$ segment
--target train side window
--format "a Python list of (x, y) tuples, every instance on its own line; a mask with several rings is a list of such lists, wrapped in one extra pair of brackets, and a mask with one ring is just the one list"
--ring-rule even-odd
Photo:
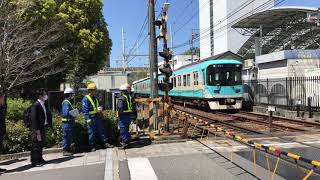
[(198, 74), (198, 73), (196, 70), (194, 73), (193, 71), (193, 77), (195, 87), (197, 85), (199, 85)]
[(187, 83), (187, 76), (185, 75), (183, 75), (183, 86), (186, 87)]
[(176, 87), (177, 83), (176, 85), (176, 77), (173, 77), (173, 87)]
[(189, 74), (187, 74), (187, 86), (191, 86), (191, 75)]
[(178, 86), (181, 87), (181, 75), (179, 75), (178, 78)]

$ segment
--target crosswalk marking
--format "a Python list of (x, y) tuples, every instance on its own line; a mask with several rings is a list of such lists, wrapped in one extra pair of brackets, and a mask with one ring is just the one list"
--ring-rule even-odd
[(128, 165), (130, 173), (130, 176), (131, 180), (158, 180), (158, 179), (148, 159), (146, 158), (129, 158), (128, 161)]
[(113, 180), (113, 158), (112, 160), (113, 154), (113, 150), (109, 148), (108, 148), (106, 152), (105, 165), (105, 172), (104, 179), (107, 180)]

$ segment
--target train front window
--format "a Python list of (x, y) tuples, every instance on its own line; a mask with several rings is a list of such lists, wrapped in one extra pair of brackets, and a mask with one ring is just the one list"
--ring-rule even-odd
[(229, 65), (212, 65), (207, 68), (207, 84), (210, 86), (224, 86), (241, 85), (242, 81), (242, 66), (240, 65), (231, 65), (227, 64)]

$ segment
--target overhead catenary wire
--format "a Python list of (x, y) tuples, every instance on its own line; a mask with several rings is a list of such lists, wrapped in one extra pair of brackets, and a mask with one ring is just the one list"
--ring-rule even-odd
[(187, 9), (192, 5), (194, 0), (192, 0), (186, 5), (188, 6), (186, 6), (180, 10), (181, 11), (177, 14), (172, 22), (174, 22), (171, 24), (175, 25), (176, 24), (178, 19), (180, 19), (184, 13), (188, 12)]
[[(226, 20), (231, 17), (244, 8), (251, 4), (254, 0), (249, 0), (247, 1), (239, 6), (239, 7), (234, 10), (229, 14), (225, 17), (220, 20), (219, 22), (212, 26), (217, 26)], [(200, 7), (198, 11), (200, 11), (204, 6), (208, 4), (208, 2), (211, 2), (209, 1), (208, 1), (204, 3), (200, 6)], [(202, 30), (199, 34), (204, 34), (202, 33), (210, 32), (210, 26), (209, 29)], [(184, 46), (188, 45), (189, 39), (187, 42), (183, 43)], [(211, 19), (214, 16), (210, 16)], [(182, 44), (181, 45), (177, 47), (180, 48)], [(175, 31), (178, 32), (178, 31), (179, 30)], [(241, 8), (240, 10), (238, 9)], [(199, 36), (198, 37), (199, 39)]]
[[(141, 47), (144, 43), (148, 37), (149, 36), (149, 32), (147, 32), (147, 33), (144, 37), (139, 45), (138, 44), (145, 29), (145, 27), (148, 23), (148, 12), (144, 21), (144, 23), (141, 29), (136, 42), (135, 43), (132, 49), (129, 53), (128, 56), (133, 56), (126, 62), (128, 63), (135, 59), (136, 56), (135, 56), (132, 54), (134, 49), (140, 49)], [(157, 19), (161, 16), (161, 12), (160, 12), (157, 17), (156, 19)], [(158, 0), (155, 0), (155, 5), (157, 4)], [(166, 0), (163, 1), (166, 2)]]
[(198, 16), (195, 16), (199, 13), (200, 9), (201, 9), (211, 1), (208, 1), (204, 3), (200, 6), (201, 7), (196, 10), (198, 11), (195, 11), (189, 19), (183, 24), (178, 28), (177, 29), (173, 34), (174, 35), (175, 35), (180, 31), (188, 24), (192, 21), (190, 20), (192, 20), (196, 17)]
[[(200, 32), (201, 35), (202, 33), (202, 36), (197, 36), (199, 37), (194, 40), (196, 41), (200, 41), (200, 40), (208, 38), (208, 36), (211, 36), (210, 31), (213, 30), (214, 30), (214, 33), (216, 33), (219, 31), (221, 31), (227, 28), (232, 24), (243, 18), (248, 16), (249, 15), (260, 11), (268, 7), (270, 7), (267, 9), (270, 9), (282, 3), (287, 0), (276, 0), (278, 1), (273, 4), (273, 0), (269, 0), (269, 1), (261, 5), (249, 12), (237, 18), (225, 25), (217, 29), (213, 29), (215, 28), (215, 26), (218, 26), (222, 21), (216, 24), (211, 28), (211, 27)], [(188, 45), (187, 43), (189, 40), (188, 41), (179, 45), (173, 48), (180, 48)], [(235, 14), (243, 9), (249, 5), (248, 3), (246, 6), (244, 6), (237, 11), (235, 12), (232, 13)], [(241, 4), (240, 8), (242, 6)], [(229, 19), (231, 17), (230, 15)]]

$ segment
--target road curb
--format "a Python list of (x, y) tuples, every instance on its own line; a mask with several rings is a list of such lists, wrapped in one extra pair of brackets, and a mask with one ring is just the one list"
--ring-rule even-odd
[[(28, 152), (24, 152), (11, 154), (0, 155), (0, 159), (16, 159), (30, 156), (30, 151), (26, 151)], [(63, 149), (61, 148), (48, 148), (43, 150), (43, 154), (49, 154), (58, 153), (62, 153), (63, 151)]]

